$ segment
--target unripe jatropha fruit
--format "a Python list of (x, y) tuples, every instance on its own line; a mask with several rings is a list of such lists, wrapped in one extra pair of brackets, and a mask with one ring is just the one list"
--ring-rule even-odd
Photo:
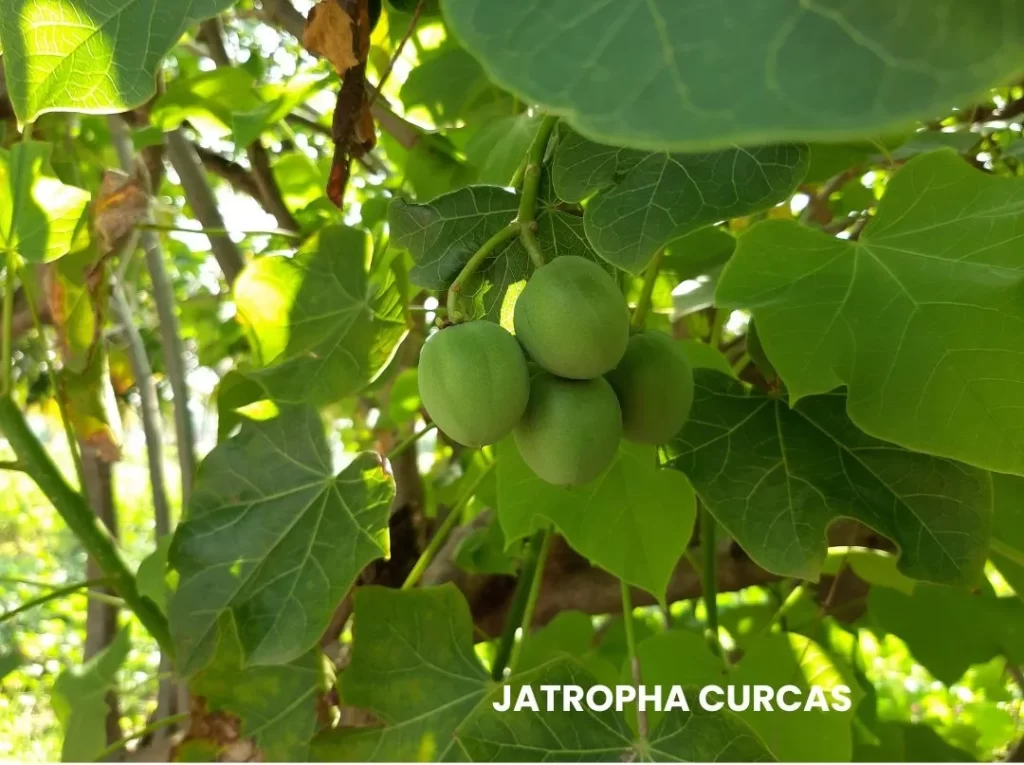
[(621, 417), (615, 393), (603, 377), (587, 380), (567, 380), (539, 370), (531, 378), (529, 403), (525, 413), (513, 432), (514, 441), (524, 461), (537, 476), (550, 483), (565, 486), (585, 484), (599, 476), (612, 462), (616, 454), (622, 431)]
[(658, 331), (648, 331), (631, 336), (625, 354), (616, 368), (606, 376), (617, 396), (621, 408), (624, 436), (634, 442), (658, 445), (667, 443), (681, 430), (689, 416), (694, 394), (693, 375), (687, 359), (680, 345), (666, 334)]
[(529, 392), (529, 377), (523, 351), (511, 334), (496, 323), (485, 321), (471, 321), (441, 330), (428, 339), (421, 352), (418, 369), (418, 383), (421, 400), (428, 413), (441, 431), (460, 444), (476, 447), (494, 443), (509, 433), (522, 416), (527, 404)]
[(615, 367), (625, 351), (629, 330), (629, 316), (626, 301), (614, 279), (595, 262), (576, 256), (562, 256), (539, 268), (526, 284), (515, 305), (514, 324), (517, 337), (532, 359), (552, 374), (571, 379), (591, 379), (601, 376)]

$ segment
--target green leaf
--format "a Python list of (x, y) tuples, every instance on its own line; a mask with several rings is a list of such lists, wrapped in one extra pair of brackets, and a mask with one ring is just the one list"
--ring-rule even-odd
[(532, 142), (540, 124), (539, 117), (524, 113), (487, 121), (477, 129), (469, 127), (457, 132), (454, 137), (457, 141), (467, 131), (470, 137), (466, 140), (463, 149), (468, 161), (477, 170), (476, 183), (504, 186), (510, 183)]
[(997, 656), (1004, 656), (1015, 664), (1024, 664), (1024, 602), (1014, 597), (996, 597), (989, 589), (977, 594), (960, 590), (922, 584), (916, 587), (911, 597), (888, 588), (872, 588), (868, 597), (868, 613), (871, 623), (880, 631), (893, 633), (905, 642), (917, 662), (924, 666), (935, 678), (948, 685), (955, 683), (971, 665), (986, 662)]
[(247, 146), (259, 138), (263, 133), (279, 124), (300, 105), (309, 100), (317, 91), (322, 90), (326, 83), (326, 78), (321, 74), (300, 74), (283, 83), (275, 83), (261, 86), (258, 90), (260, 104), (249, 109), (236, 109), (231, 116), (231, 128), (236, 146)]
[(712, 369), (732, 377), (736, 376), (731, 367), (727, 358), (718, 350), (706, 343), (691, 339), (684, 339), (679, 342), (692, 369)]
[(116, 4), (103, 0), (0, 0), (0, 39), (10, 97), (20, 121), (33, 123), (40, 114), (56, 111), (74, 111), (91, 114), (119, 113), (138, 107), (156, 93), (155, 74), (162, 61), (191, 23), (216, 15), (233, 5), (235, 0), (125, 0)]
[(658, 250), (674, 238), (721, 220), (746, 215), (768, 208), (788, 198), (805, 174), (808, 161), (806, 147), (794, 145), (767, 146), (749, 149), (733, 148), (709, 154), (682, 154), (648, 153), (594, 143), (575, 133), (563, 131), (555, 152), (552, 174), (555, 192), (565, 201), (577, 202), (594, 195), (587, 205), (584, 220), (586, 234), (597, 254), (617, 267), (636, 274), (641, 273)]
[[(643, 753), (647, 758), (682, 760), (769, 760), (767, 752), (746, 726), (730, 715), (674, 712), (651, 734), (648, 748), (637, 741), (620, 714), (613, 711), (602, 713), (555, 712), (538, 714), (525, 711), (497, 714), (491, 703), (502, 698), (503, 686), (491, 682), (473, 652), (472, 617), (461, 593), (451, 584), (407, 592), (371, 586), (358, 589), (355, 598), (355, 638), (351, 663), (340, 679), (342, 701), (372, 712), (383, 724), (375, 727), (339, 728), (322, 734), (313, 741), (312, 758), (317, 761), (449, 761), (453, 759), (527, 760), (613, 759)], [(589, 688), (596, 680), (574, 661), (563, 657), (509, 679), (514, 699), (523, 684), (572, 682)], [(565, 734), (551, 737), (552, 728)]]
[(1015, 4), (989, 0), (967, 3), (918, 3), (911, 0), (867, 0), (856, 4), (745, 0), (712, 9), (697, 0), (649, 0), (642, 2), (589, 4), (573, 0), (528, 0), (513, 3), (494, 0), (445, 0), (444, 13), (450, 29), (479, 60), (495, 82), (549, 112), (565, 116), (575, 129), (596, 140), (650, 150), (700, 151), (767, 141), (845, 140), (900, 129), (912, 121), (945, 112), (952, 104), (969, 103), (986, 87), (1006, 82), (1019, 73), (1024, 47), (1024, 11)]
[(821, 570), (823, 574), (837, 575), (844, 566), (848, 566), (863, 581), (874, 586), (890, 587), (906, 595), (912, 595), (918, 582), (899, 572), (899, 557), (884, 551), (871, 548), (847, 547), (838, 546), (829, 548), (827, 556)]
[(954, 746), (943, 739), (935, 730), (925, 723), (906, 723), (888, 722), (877, 725), (873, 730), (879, 740), (879, 745), (863, 744), (857, 745), (854, 750), (854, 762), (970, 762), (975, 760), (970, 753)]
[[(671, 761), (678, 762), (761, 762), (773, 759), (762, 743), (746, 724), (729, 712), (706, 712), (692, 702), (690, 712), (674, 709), (666, 713), (660, 723), (651, 730), (646, 740), (640, 740), (614, 708), (598, 712), (584, 706), (582, 711), (544, 710), (496, 711), (491, 704), (502, 701), (503, 689), (497, 688), (456, 731), (456, 740), (468, 761), (513, 762), (575, 761), (592, 762)], [(531, 685), (538, 697), (538, 704), (545, 704), (541, 687), (571, 685), (588, 688), (596, 684), (596, 679), (574, 660), (563, 658), (509, 680), (513, 702), (523, 685)], [(688, 697), (696, 697), (696, 689), (690, 687)]]
[[(773, 706), (772, 710), (755, 711), (752, 702), (749, 708), (735, 713), (750, 726), (777, 759), (784, 762), (803, 761), (849, 761), (852, 753), (851, 725), (861, 693), (852, 675), (842, 665), (835, 663), (818, 644), (799, 634), (765, 634), (753, 641), (732, 671), (723, 677), (721, 660), (711, 654), (703, 637), (694, 632), (674, 630), (658, 634), (640, 643), (636, 650), (646, 685), (733, 686), (737, 701), (743, 701), (744, 687), (751, 696), (756, 685), (767, 685), (777, 691), (786, 685), (795, 685), (800, 692), (788, 696), (784, 701), (806, 703), (812, 686), (820, 686), (828, 703), (833, 702), (832, 691), (839, 686), (850, 687), (851, 708), (846, 711), (813, 709), (788, 712)], [(709, 697), (712, 702), (728, 700), (724, 693)], [(629, 669), (625, 666), (622, 681), (627, 680)], [(660, 715), (648, 716), (654, 722)]]
[(713, 371), (697, 370), (695, 400), (691, 419), (670, 446), (671, 465), (686, 473), (709, 510), (760, 566), (777, 574), (817, 580), (826, 556), (825, 532), (832, 522), (844, 517), (854, 518), (896, 542), (900, 548), (899, 570), (911, 578), (950, 584), (973, 585), (982, 575), (991, 525), (991, 480), (987, 473), (948, 460), (908, 451), (872, 438), (855, 428), (844, 413), (845, 397), (837, 393), (806, 398), (792, 409), (779, 399), (747, 392), (741, 384)]
[[(19, 141), (9, 150), (0, 149), (0, 252), (8, 255), (15, 254), (25, 261), (37, 263), (53, 261), (69, 252), (84, 211), (91, 195), (84, 190), (63, 184), (55, 175), (50, 164), (52, 145), (34, 141)], [(10, 63), (6, 62), (9, 77)]]
[(228, 137), (232, 130), (234, 112), (254, 111), (264, 105), (256, 92), (254, 78), (243, 69), (235, 67), (223, 67), (200, 73), (192, 77), (177, 78), (171, 81), (164, 92), (154, 101), (150, 114), (150, 121), (165, 133), (177, 128), (187, 120), (203, 139), (211, 141)]
[(992, 475), (993, 483), (994, 507), (993, 530), (990, 556), (1008, 582), (1023, 599), (1024, 597), (1024, 478), (997, 473)]
[[(507, 189), (491, 186), (470, 186), (445, 195), (425, 204), (414, 204), (399, 198), (390, 203), (389, 214), (392, 242), (395, 246), (408, 249), (415, 263), (410, 272), (411, 280), (420, 287), (435, 290), (446, 289), (481, 245), (516, 217), (519, 199), (517, 194)], [(476, 315), (496, 319), (502, 314), (506, 293), (512, 285), (526, 280), (534, 268), (527, 253), (517, 237), (499, 248), (483, 270), (475, 286)], [(548, 259), (563, 255), (590, 256), (581, 219), (543, 204), (537, 216), (539, 245)]]
[(518, 568), (516, 559), (507, 551), (504, 536), (498, 519), (493, 517), (481, 528), (476, 529), (460, 541), (453, 556), (453, 562), (462, 569), (470, 573), (515, 575)]
[(374, 454), (362, 453), (336, 475), (320, 417), (314, 409), (286, 407), (274, 419), (244, 422), (238, 435), (218, 444), (202, 463), (185, 520), (178, 526), (169, 554), (171, 566), (180, 573), (180, 583), (170, 602), (169, 615), (180, 673), (190, 675), (207, 664), (216, 645), (218, 617), (229, 611), (235, 616), (245, 666), (288, 663), (309, 650), (321, 636), (335, 608), (365, 564), (388, 553), (387, 518), (395, 484)]
[(122, 629), (110, 644), (80, 667), (64, 670), (55, 681), (52, 694), (52, 702), (55, 713), (63, 729), (64, 737), (61, 752), (61, 760), (67, 762), (93, 762), (107, 746), (106, 731), (106, 719), (110, 709), (106, 699), (107, 692), (116, 688), (116, 674), (126, 659), (130, 648), (130, 637), (129, 628)]
[(951, 458), (991, 470), (1024, 474), (1024, 410), (1018, 406), (1024, 371), (1018, 360), (1024, 352), (1024, 306), (1017, 288), (1024, 270), (1018, 247), (1020, 211), (1024, 202), (1024, 181), (979, 173), (950, 151), (938, 151), (913, 159), (891, 180), (877, 214), (856, 242), (847, 242), (787, 221), (764, 221), (743, 235), (720, 280), (716, 302), (725, 308), (742, 307), (753, 311), (763, 347), (795, 399), (847, 385), (849, 416), (864, 432), (907, 448)]
[(207, 709), (212, 712), (223, 710), (236, 715), (241, 721), (240, 735), (254, 740), (268, 762), (302, 762), (307, 760), (317, 721), (317, 695), (326, 691), (323, 660), (319, 650), (315, 649), (286, 664), (269, 667), (246, 667), (233, 618), (225, 614), (221, 619), (218, 646), (210, 665), (193, 677), (189, 691), (206, 699)]
[(24, 663), (24, 658), (16, 648), (12, 650), (6, 650), (0, 654), (0, 683), (9, 674), (15, 671)]
[(173, 535), (167, 534), (159, 539), (153, 552), (146, 556), (139, 565), (136, 575), (136, 583), (139, 594), (152, 600), (162, 612), (166, 614), (168, 602), (172, 588), (168, 581), (174, 579), (173, 573), (168, 571), (168, 555)]
[(428, 761), (449, 759), (454, 752), (453, 731), (482, 699), (491, 682), (473, 652), (472, 620), (466, 600), (452, 584), (439, 587), (405, 591), (363, 586), (355, 592), (355, 636), (350, 665), (341, 676), (340, 691), (344, 703), (369, 710), (383, 722), (382, 726), (346, 730), (341, 729), (322, 734), (314, 742), (312, 756), (315, 761)]
[(233, 289), (240, 319), (251, 331), (253, 349), (265, 367), (247, 374), (262, 385), (273, 400), (289, 403), (328, 404), (355, 393), (376, 379), (388, 364), (408, 330), (403, 318), (399, 295), (390, 275), (379, 282), (368, 279), (367, 266), (373, 245), (371, 236), (363, 230), (337, 226), (325, 227), (293, 257), (269, 256), (253, 261), (240, 275)]
[(686, 549), (693, 530), (695, 507), (693, 490), (684, 476), (669, 470), (658, 469), (655, 448), (623, 443), (614, 462), (602, 475), (589, 484), (571, 488), (557, 487), (538, 478), (524, 463), (511, 439), (507, 438), (498, 444), (498, 513), (507, 543), (529, 536), (552, 522), (576, 551), (612, 574), (663, 599), (673, 570)]

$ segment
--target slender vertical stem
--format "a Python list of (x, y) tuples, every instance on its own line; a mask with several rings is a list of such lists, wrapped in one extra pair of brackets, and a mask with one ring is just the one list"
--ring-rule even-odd
[(719, 630), (717, 607), (717, 576), (716, 567), (717, 561), (715, 536), (716, 528), (716, 522), (703, 504), (699, 502), (698, 506), (700, 525), (700, 534), (703, 556), (703, 574), (702, 578), (703, 596), (706, 613), (706, 622), (705, 637), (711, 650), (717, 655), (722, 655), (718, 638)]
[[(633, 617), (633, 610), (631, 594), (629, 586), (625, 581), (620, 579), (621, 594), (624, 625), (627, 647), (627, 654), (630, 664), (631, 676), (633, 683), (639, 691), (642, 685), (641, 669), (637, 651)], [(647, 721), (646, 714), (637, 704), (637, 723), (638, 733), (642, 740), (647, 738)]]
[(448, 515), (434, 534), (427, 546), (423, 551), (401, 587), (402, 590), (412, 589), (418, 581), (443, 545), (460, 516), (462, 510), (465, 505), (475, 494), (478, 488), (494, 469), (493, 462), (475, 479), (466, 491), (452, 507)]
[(653, 292), (665, 253), (665, 248), (661, 247), (654, 255), (646, 270), (643, 284), (633, 316), (633, 327), (637, 329), (643, 328), (650, 309)]
[[(522, 632), (524, 640), (532, 623), (542, 584), (544, 571), (554, 536), (553, 528), (549, 526), (545, 533), (539, 555), (537, 569), (534, 575), (521, 623)], [(513, 653), (509, 663), (510, 670), (514, 670), (523, 641), (514, 645)]]
[(370, 95), (368, 101), (368, 106), (372, 107), (378, 97), (382, 92), (393, 71), (394, 67), (408, 42), (415, 32), (424, 8), (425, 0), (419, 0), (414, 10), (407, 29), (403, 37), (396, 47), (385, 69), (380, 78), (376, 87)]
[(529, 541), (526, 557), (521, 568), (513, 598), (506, 617), (506, 622), (499, 643), (492, 668), (492, 679), (499, 682), (503, 680), (505, 671), (511, 658), (517, 632), (521, 627), (539, 564), (541, 550), (544, 546), (544, 539), (548, 531), (543, 530), (537, 532)]
[[(141, 238), (157, 310), (165, 365), (173, 396), (177, 448), (181, 477), (182, 508), (187, 508), (196, 469), (194, 428), (189, 407), (189, 393), (186, 379), (184, 346), (180, 331), (173, 288), (164, 264), (164, 256), (159, 237), (154, 231), (142, 231)], [(131, 171), (134, 159), (126, 126), (121, 118), (114, 116), (109, 121), (114, 143), (125, 171)], [(176, 131), (168, 135), (168, 151), (176, 135), (180, 143), (186, 143), (183, 137)]]
[(6, 256), (4, 290), (2, 310), (2, 349), (0, 353), (0, 363), (2, 363), (2, 381), (0, 381), (0, 393), (5, 395), (10, 392), (12, 385), (13, 357), (13, 309), (15, 293), (16, 275), (13, 253), (8, 252)]
[(43, 493), (47, 497), (89, 554), (94, 558), (116, 592), (134, 612), (142, 624), (154, 637), (162, 650), (168, 653), (173, 652), (167, 620), (153, 602), (139, 595), (134, 575), (122, 557), (113, 539), (89, 508), (82, 497), (69, 486), (50, 456), (29, 427), (20, 409), (9, 396), (0, 398), (0, 429), (17, 457)]
[(717, 350), (720, 346), (724, 327), (727, 322), (730, 315), (729, 311), (718, 308), (715, 308), (714, 313), (709, 340), (711, 347)]

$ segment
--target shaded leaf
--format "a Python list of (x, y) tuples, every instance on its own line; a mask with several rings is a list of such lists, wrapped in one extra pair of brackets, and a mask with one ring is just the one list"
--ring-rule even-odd
[[(970, 102), (984, 88), (1009, 81), (1019, 70), (1024, 47), (1024, 9), (996, 0), (967, 3), (920, 4), (911, 0), (869, 0), (855, 4), (809, 4), (791, 0), (737, 2), (710, 12), (707, 4), (693, 0), (655, 0), (592, 4), (568, 0), (526, 0), (509, 4), (485, 0), (447, 0), (443, 8), (448, 25), (498, 83), (549, 112), (563, 115), (580, 132), (595, 139), (652, 150), (699, 151), (761, 141), (845, 140), (900, 129), (912, 121), (945, 112), (951, 104)], [(576, 72), (570, 79), (564, 75), (568, 66)]]
[[(729, 712), (710, 713), (691, 703), (691, 712), (672, 710), (650, 732), (646, 741), (640, 740), (614, 708), (599, 713), (583, 706), (583, 711), (535, 711), (497, 712), (490, 704), (500, 702), (504, 691), (500, 688), (493, 691), (481, 706), (455, 731), (459, 747), (470, 761), (548, 761), (627, 762), (637, 760), (699, 762), (760, 762), (774, 759), (749, 727)], [(573, 660), (566, 657), (509, 680), (512, 700), (516, 699), (521, 686), (578, 686), (585, 689), (596, 684), (595, 678)], [(690, 688), (690, 697), (696, 694), (696, 688)], [(538, 703), (543, 704), (543, 695), (539, 694)]]
[(395, 485), (375, 455), (361, 453), (339, 473), (335, 473), (321, 420), (314, 409), (288, 407), (272, 419), (244, 422), (238, 435), (218, 444), (202, 463), (185, 520), (178, 526), (169, 554), (170, 565), (180, 573), (180, 583), (170, 602), (169, 615), (180, 673), (188, 676), (207, 664), (216, 646), (218, 618), (231, 611), (237, 626), (245, 666), (291, 662), (310, 649), (321, 636), (335, 608), (366, 563), (388, 553), (387, 516)]
[(218, 645), (211, 663), (194, 677), (189, 685), (191, 693), (205, 697), (208, 711), (228, 711), (241, 720), (239, 735), (255, 740), (266, 761), (301, 762), (308, 758), (310, 742), (315, 732), (317, 717), (317, 694), (326, 690), (323, 660), (317, 648), (286, 664), (269, 667), (246, 667), (232, 616), (224, 615), (221, 620)]
[[(63, 184), (55, 175), (50, 164), (52, 145), (35, 141), (20, 141), (8, 150), (0, 149), (0, 252), (16, 255), (28, 262), (49, 262), (61, 257), (69, 251), (83, 213), (90, 198), (89, 193), (81, 189)], [(10, 78), (10, 62), (4, 61)], [(0, 30), (4, 22), (0, 17)]]
[(614, 265), (637, 275), (643, 271), (658, 249), (677, 237), (720, 220), (747, 215), (768, 208), (788, 198), (805, 174), (808, 161), (806, 147), (795, 145), (768, 146), (749, 149), (732, 148), (709, 154), (653, 154), (594, 143), (573, 132), (563, 130), (555, 152), (551, 176), (556, 194), (565, 201), (577, 202), (594, 195), (586, 207), (584, 218), (586, 235), (597, 254)]
[(913, 159), (891, 179), (877, 214), (856, 242), (847, 242), (787, 221), (765, 221), (744, 234), (720, 281), (716, 297), (719, 305), (752, 310), (764, 348), (794, 399), (848, 386), (848, 413), (856, 425), (872, 435), (911, 449), (952, 458), (987, 469), (1024, 474), (1024, 410), (1019, 405), (1019, 392), (1024, 382), (1024, 307), (1019, 288), (1024, 267), (1018, 255), (1024, 181), (979, 173), (950, 151), (938, 151)]
[(136, 574), (136, 584), (139, 594), (152, 600), (165, 615), (172, 588), (169, 583), (176, 579), (175, 572), (168, 571), (168, 555), (173, 535), (167, 534), (158, 539), (155, 549), (141, 561)]
[(58, 677), (53, 685), (52, 702), (54, 711), (63, 728), (64, 736), (61, 752), (61, 760), (67, 762), (93, 762), (107, 746), (105, 721), (110, 711), (106, 698), (107, 693), (115, 688), (116, 674), (126, 659), (130, 648), (129, 629), (122, 629), (109, 645), (80, 667), (65, 669)]
[(925, 723), (910, 723), (884, 722), (871, 729), (880, 742), (876, 745), (865, 743), (858, 744), (854, 750), (854, 761), (859, 762), (971, 762), (975, 759), (967, 752), (948, 743), (931, 727)]
[(76, 0), (72, 2), (38, 2), (34, 0), (4, 0), (0, 20), (0, 41), (11, 100), (21, 122), (33, 122), (41, 114), (56, 111), (75, 111), (92, 114), (119, 113), (140, 106), (156, 93), (155, 74), (162, 61), (191, 23), (216, 15), (233, 5), (235, 0), (190, 0), (186, 2), (167, 2), (163, 0), (130, 0), (116, 4), (103, 0)]
[(817, 580), (826, 556), (825, 529), (840, 517), (854, 518), (896, 542), (900, 548), (899, 570), (912, 578), (951, 584), (973, 584), (981, 577), (991, 526), (991, 482), (988, 473), (942, 458), (911, 452), (875, 439), (859, 431), (847, 418), (841, 393), (806, 398), (792, 409), (779, 399), (746, 392), (741, 384), (709, 369), (695, 371), (695, 401), (691, 419), (670, 446), (671, 465), (686, 473), (708, 509), (759, 565), (777, 574)]
[(695, 507), (693, 491), (686, 479), (674, 471), (657, 469), (655, 448), (623, 443), (614, 462), (602, 475), (587, 485), (571, 488), (557, 487), (538, 478), (522, 460), (512, 440), (508, 437), (498, 444), (498, 513), (507, 543), (529, 536), (552, 522), (571, 546), (594, 564), (662, 599), (674, 568), (685, 551), (693, 530)]
[(848, 566), (863, 581), (873, 586), (889, 587), (910, 596), (918, 583), (899, 571), (899, 557), (885, 551), (871, 548), (849, 547), (830, 547), (826, 558), (821, 570), (823, 574), (837, 575), (844, 566)]
[(107, 463), (121, 460), (121, 425), (120, 416), (109, 375), (104, 347), (100, 345), (95, 349), (84, 370), (78, 371), (67, 369), (61, 370), (56, 379), (59, 394), (63, 400), (70, 426), (83, 447), (90, 449)]
[(315, 739), (312, 756), (317, 761), (428, 761), (449, 759), (454, 753), (452, 735), (456, 727), (483, 698), (491, 682), (473, 652), (472, 620), (466, 600), (453, 585), (407, 591), (362, 586), (355, 593), (354, 643), (351, 662), (341, 678), (340, 693), (344, 702), (370, 711), (382, 721), (382, 726), (328, 732)]
[(1014, 597), (997, 597), (987, 588), (978, 594), (920, 583), (911, 597), (889, 588), (872, 587), (868, 597), (868, 614), (871, 624), (880, 631), (893, 633), (905, 642), (916, 660), (936, 678), (947, 685), (957, 682), (969, 667), (1002, 655), (1015, 664), (1024, 664), (1024, 602)]
[(246, 374), (261, 384), (271, 398), (282, 403), (328, 404), (355, 393), (373, 381), (387, 366), (408, 330), (393, 279), (389, 275), (377, 283), (368, 278), (367, 269), (374, 242), (366, 231), (338, 226), (325, 227), (293, 257), (269, 256), (253, 261), (241, 274), (233, 287), (240, 320), (250, 329), (254, 351), (264, 367)]
[[(704, 637), (694, 632), (675, 630), (653, 636), (637, 645), (637, 652), (645, 684), (667, 687), (674, 685), (733, 687), (737, 701), (751, 700), (750, 707), (736, 713), (760, 738), (779, 761), (849, 761), (852, 754), (851, 724), (861, 693), (854, 679), (842, 665), (834, 662), (819, 645), (800, 634), (766, 634), (753, 641), (731, 672), (723, 675), (721, 660), (709, 652)], [(812, 686), (820, 687), (828, 703), (832, 702), (831, 692), (842, 685), (850, 688), (851, 707), (847, 712), (816, 710), (789, 712), (773, 706), (771, 710), (754, 711), (752, 699), (755, 685), (767, 685), (777, 691), (787, 685), (797, 686), (798, 693), (790, 693), (784, 701), (802, 704), (807, 701)], [(710, 697), (711, 702), (726, 701), (723, 694)], [(628, 681), (628, 667), (623, 667), (621, 682)], [(649, 714), (651, 724), (662, 717), (659, 713)]]

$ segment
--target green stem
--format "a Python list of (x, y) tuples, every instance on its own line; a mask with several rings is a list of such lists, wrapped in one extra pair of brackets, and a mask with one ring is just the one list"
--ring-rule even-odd
[(102, 751), (95, 759), (94, 762), (99, 762), (104, 761), (111, 755), (117, 752), (131, 742), (141, 738), (155, 731), (177, 723), (186, 721), (191, 717), (191, 713), (183, 713), (162, 718), (150, 723), (143, 728), (115, 742)]
[[(532, 622), (539, 596), (543, 578), (544, 570), (554, 536), (553, 528), (549, 526), (545, 534), (539, 554), (537, 569), (534, 575), (521, 623), (524, 639)], [(522, 641), (514, 646), (513, 653), (509, 663), (509, 668), (513, 670), (517, 662)]]
[[(627, 651), (633, 684), (639, 689), (642, 685), (640, 662), (638, 657), (633, 619), (633, 608), (631, 594), (629, 586), (624, 580), (620, 579), (622, 605)], [(646, 739), (647, 733), (647, 725), (646, 714), (637, 706), (637, 726), (639, 735), (642, 740)]]
[(633, 327), (637, 329), (643, 328), (650, 309), (653, 292), (665, 253), (665, 248), (661, 247), (654, 255), (646, 270), (642, 287), (633, 316)]
[(543, 118), (526, 157), (522, 178), (522, 190), (517, 218), (521, 240), (536, 268), (544, 265), (545, 259), (540, 249), (536, 236), (536, 209), (539, 192), (544, 156), (550, 137), (558, 121), (557, 117), (547, 116)]
[(11, 390), (12, 384), (13, 356), (13, 311), (15, 288), (15, 278), (16, 272), (13, 254), (9, 252), (6, 257), (5, 272), (5, 283), (2, 310), (2, 347), (0, 359), (2, 366), (2, 378), (0, 378), (0, 395), (5, 395)]
[(717, 655), (722, 655), (718, 638), (719, 632), (719, 626), (717, 608), (717, 574), (716, 569), (717, 561), (715, 537), (716, 523), (702, 502), (698, 504), (700, 531), (703, 559), (702, 590), (706, 613), (706, 622), (705, 637), (711, 650)]
[(990, 547), (991, 551), (1001, 555), (1009, 559), (1018, 565), (1024, 566), (1024, 554), (1010, 545), (995, 539), (990, 540)]
[(421, 430), (414, 433), (389, 451), (386, 456), (389, 460), (393, 460), (406, 451), (426, 435), (437, 428), (436, 423), (429, 423)]
[(731, 367), (734, 374), (738, 377), (746, 368), (750, 364), (752, 360), (751, 356), (745, 351)]
[(457, 299), (459, 294), (474, 275), (481, 264), (497, 250), (500, 246), (514, 238), (519, 232), (519, 226), (514, 221), (493, 235), (477, 250), (464, 267), (448, 290), (447, 307), (449, 319), (455, 321), (457, 314)]
[(106, 579), (94, 579), (76, 583), (58, 588), (28, 601), (10, 611), (0, 614), (0, 624), (4, 623), (18, 615), (33, 609), (53, 600), (59, 599), (83, 589), (106, 584)]
[(134, 576), (122, 557), (113, 539), (80, 495), (70, 487), (49, 455), (29, 427), (20, 409), (8, 395), (0, 398), (0, 429), (20, 462), (64, 520), (90, 556), (94, 558), (112, 587), (156, 640), (163, 652), (174, 655), (167, 620), (154, 603), (139, 594)]
[(530, 540), (526, 557), (521, 568), (513, 598), (506, 617), (506, 622), (499, 643), (492, 668), (492, 679), (498, 682), (502, 681), (512, 655), (517, 631), (521, 628), (533, 583), (538, 568), (541, 550), (544, 546), (544, 538), (548, 531), (543, 530), (537, 532)]
[(447, 516), (435, 533), (417, 561), (402, 585), (401, 590), (411, 589), (415, 585), (441, 548), (460, 517), (462, 509), (474, 495), (481, 484), (487, 478), (494, 468), (493, 462), (477, 477), (466, 491), (452, 507)]
[(728, 320), (730, 314), (727, 310), (715, 309), (709, 341), (709, 345), (717, 350), (720, 346), (724, 327)]

